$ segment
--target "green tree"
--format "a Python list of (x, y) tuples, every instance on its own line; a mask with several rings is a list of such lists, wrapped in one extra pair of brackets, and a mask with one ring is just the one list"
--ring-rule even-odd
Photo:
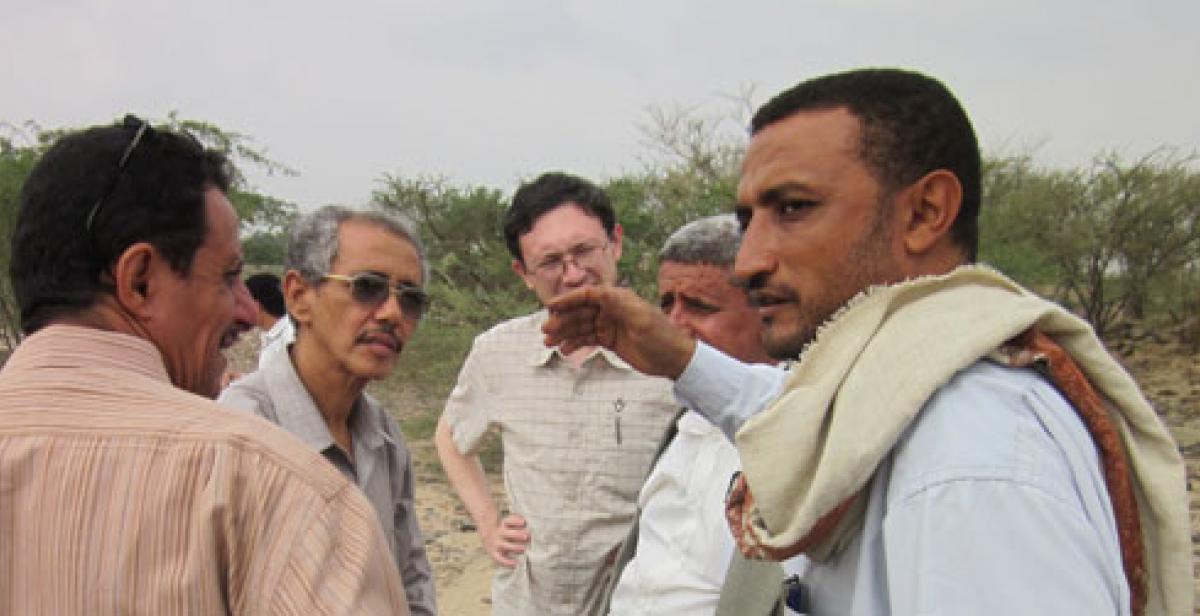
[(0, 339), (7, 348), (12, 348), (19, 340), (19, 313), (12, 294), (10, 279), (7, 272), (11, 254), (11, 244), (16, 208), (24, 181), (46, 147), (47, 139), (34, 123), (25, 123), (24, 129), (8, 124), (0, 124), (7, 134), (0, 136), (0, 236), (6, 241), (0, 241), (0, 266), (5, 271), (0, 280)]
[(742, 125), (734, 115), (705, 117), (692, 110), (676, 106), (667, 108), (657, 107), (647, 110), (648, 120), (638, 128), (642, 135), (642, 144), (653, 156), (643, 162), (643, 170), (611, 179), (606, 186), (625, 232), (623, 267), (627, 284), (646, 297), (653, 297), (658, 264), (657, 255), (667, 237), (686, 222), (705, 216), (732, 211), (745, 139), (727, 130), (730, 124)]
[(1169, 150), (1158, 150), (1129, 162), (1116, 153), (1101, 153), (1088, 168), (1065, 170), (1037, 168), (1027, 156), (988, 162), (986, 168), (982, 227), (984, 256), (1025, 283), (1051, 292), (1058, 300), (1078, 310), (1102, 334), (1123, 317), (1148, 318), (1150, 312), (1186, 315), (1190, 293), (1174, 300), (1169, 290), (1187, 282), (1200, 261), (1200, 177), (1194, 169), (1195, 158)]
[(281, 266), (285, 260), (288, 237), (283, 230), (274, 232), (262, 231), (256, 231), (242, 240), (243, 254), (246, 263), (261, 266)]
[(283, 163), (268, 156), (266, 151), (255, 146), (253, 138), (243, 133), (222, 128), (214, 124), (200, 120), (179, 118), (177, 111), (171, 111), (163, 125), (170, 129), (186, 131), (207, 147), (222, 152), (233, 164), (233, 180), (229, 194), (229, 199), (236, 209), (244, 227), (259, 232), (285, 231), (297, 217), (296, 204), (258, 192), (248, 181), (244, 171), (253, 167), (270, 175), (296, 176), (298, 172)]
[(501, 221), (508, 203), (498, 190), (474, 186), (457, 187), (442, 177), (419, 176), (414, 178), (388, 175), (381, 180), (382, 186), (374, 192), (372, 202), (379, 208), (401, 214), (412, 221), (426, 246), (431, 269), (430, 292), (439, 307), (429, 315), (432, 319), (447, 323), (475, 325), (481, 327), (534, 309), (537, 302), (511, 270), (511, 259), (502, 236)]

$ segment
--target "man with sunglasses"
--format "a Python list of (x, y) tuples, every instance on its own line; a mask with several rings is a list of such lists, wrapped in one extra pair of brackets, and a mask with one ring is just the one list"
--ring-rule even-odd
[(365, 498), (320, 458), (278, 427), (212, 403), (226, 364), (221, 352), (249, 327), (253, 304), (243, 282), (238, 219), (227, 197), (231, 170), (226, 160), (184, 134), (156, 130), (130, 116), (123, 125), (97, 127), (62, 137), (39, 161), (23, 186), (12, 246), (10, 273), (26, 337), (0, 373), (0, 612), (8, 614), (407, 614), (405, 597), (378, 522)]
[(405, 223), (382, 212), (362, 212), (328, 205), (299, 220), (292, 231), (285, 261), (284, 296), (297, 336), (286, 352), (269, 355), (259, 369), (234, 383), (219, 397), (222, 403), (253, 412), (293, 433), (363, 489), (378, 515), (402, 577), (412, 614), (436, 614), (432, 573), (413, 506), (414, 482), (410, 456), (396, 421), (364, 390), (368, 383), (390, 375), (403, 348), (416, 329), (429, 301), (422, 287), (427, 277), (425, 254), (417, 236)]
[[(444, 469), (475, 523), (488, 554), (499, 565), (492, 586), (492, 612), (498, 616), (517, 614), (564, 615), (596, 614), (603, 609), (606, 575), (635, 514), (637, 493), (675, 408), (666, 380), (641, 376), (608, 350), (585, 347), (567, 355), (543, 345), (540, 327), (548, 315), (540, 311), (496, 325), (476, 339), (437, 427), (435, 441)], [(561, 173), (548, 173), (519, 188), (504, 219), (505, 240), (513, 257), (512, 268), (543, 304), (572, 289), (616, 285), (623, 236), (607, 194), (586, 180)], [(509, 514), (504, 515), (493, 500), (476, 451), (486, 431), (498, 429), (504, 450), (504, 472)]]

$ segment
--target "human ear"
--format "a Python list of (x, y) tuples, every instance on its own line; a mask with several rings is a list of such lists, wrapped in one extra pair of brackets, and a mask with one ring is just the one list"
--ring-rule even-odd
[(152, 312), (152, 305), (158, 291), (158, 278), (164, 268), (169, 269), (169, 265), (149, 242), (138, 242), (125, 249), (114, 263), (111, 273), (114, 284), (114, 296), (119, 305), (140, 320), (148, 320)]
[(612, 244), (613, 256), (615, 261), (619, 260), (622, 253), (623, 243), (623, 229), (619, 223), (614, 223), (614, 227), (610, 236), (610, 240)]
[(531, 274), (529, 273), (520, 259), (513, 259), (511, 263), (512, 269), (517, 276), (520, 277), (529, 290), (533, 290), (534, 287)]
[(312, 306), (312, 297), (315, 290), (296, 270), (288, 270), (285, 274), (282, 283), (283, 293), (287, 312), (297, 323), (307, 323), (311, 322)]
[(950, 241), (949, 234), (961, 208), (963, 189), (957, 177), (950, 170), (938, 169), (928, 173), (904, 191), (906, 222), (903, 239), (904, 247), (909, 254), (916, 256), (926, 255), (943, 243)]

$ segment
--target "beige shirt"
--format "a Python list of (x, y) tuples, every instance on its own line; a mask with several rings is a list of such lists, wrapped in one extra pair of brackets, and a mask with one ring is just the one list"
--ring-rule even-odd
[(171, 386), (156, 348), (139, 337), (78, 327), (51, 326), (27, 338), (0, 373), (0, 614), (408, 614), (401, 582), (374, 513), (359, 491), (326, 462), (282, 430), (258, 418), (226, 409)]
[(500, 324), (477, 338), (445, 407), (445, 417), (460, 453), (472, 454), (489, 428), (499, 429), (504, 450), (504, 477), (510, 510), (527, 518), (531, 543), (515, 569), (498, 568), (492, 587), (493, 613), (499, 616), (514, 614), (562, 615), (593, 614), (601, 609), (609, 562), (632, 523), (639, 489), (647, 473), (654, 452), (677, 408), (667, 380), (641, 376), (609, 351), (597, 350), (576, 369), (557, 350), (544, 347), (540, 327), (547, 315), (543, 311)]

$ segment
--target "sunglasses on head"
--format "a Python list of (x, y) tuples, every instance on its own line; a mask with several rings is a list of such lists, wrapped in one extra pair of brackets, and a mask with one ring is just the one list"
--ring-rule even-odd
[(114, 191), (133, 153), (146, 134), (153, 131), (150, 124), (130, 114), (124, 117), (122, 125), (124, 129), (133, 131), (132, 136), (124, 149), (111, 178), (104, 191), (89, 210), (85, 220), (85, 230), (90, 236), (97, 214), (102, 211), (104, 205)]
[(362, 272), (352, 275), (326, 274), (321, 278), (346, 283), (350, 288), (351, 296), (355, 301), (365, 305), (376, 306), (387, 300), (389, 294), (395, 294), (403, 315), (413, 319), (420, 319), (428, 308), (430, 301), (428, 294), (419, 287), (405, 283), (392, 284), (386, 276), (373, 272)]

